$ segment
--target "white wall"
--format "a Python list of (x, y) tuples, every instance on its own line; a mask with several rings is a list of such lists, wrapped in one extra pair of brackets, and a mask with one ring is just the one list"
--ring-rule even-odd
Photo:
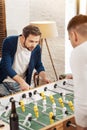
[(7, 35), (16, 34), (20, 34), (22, 30), (22, 28), (28, 24), (29, 24), (29, 16), (30, 10), (29, 12), (30, 8), (29, 7), (30, 3), (29, 5), (29, 0), (5, 0), (6, 4), (5, 2), (6, 6), (6, 21), (7, 31)]
[(30, 20), (33, 21), (39, 21), (37, 20), (42, 21), (49, 21), (47, 20), (51, 21), (55, 21), (57, 25), (59, 33), (59, 37), (60, 36), (64, 37), (64, 32), (65, 16), (65, 0), (30, 0)]
[(76, 15), (76, 0), (66, 0), (65, 11), (65, 73), (71, 73), (70, 62), (70, 57), (72, 49), (73, 49), (69, 40), (67, 29), (67, 26), (70, 19), (75, 15)]

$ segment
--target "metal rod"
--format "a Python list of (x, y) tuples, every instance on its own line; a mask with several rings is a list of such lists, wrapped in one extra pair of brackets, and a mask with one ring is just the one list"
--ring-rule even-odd
[(76, 127), (76, 125), (71, 123), (70, 122), (70, 126), (74, 127), (75, 129)]
[(47, 127), (47, 125), (35, 119), (32, 120), (39, 124), (45, 127), (46, 125)]
[(62, 87), (58, 85), (56, 85), (60, 88), (71, 92), (73, 92), (75, 91)]
[(53, 92), (57, 94), (59, 94), (59, 92), (49, 89), (46, 90)]
[(70, 121), (69, 120), (66, 124), (66, 127), (70, 127), (71, 126), (75, 128), (76, 128), (76, 125), (74, 124)]

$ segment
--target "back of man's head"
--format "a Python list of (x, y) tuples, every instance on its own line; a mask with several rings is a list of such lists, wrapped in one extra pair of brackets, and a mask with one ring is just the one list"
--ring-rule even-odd
[(85, 37), (86, 35), (87, 37), (87, 15), (85, 15), (79, 14), (81, 15), (77, 15), (72, 18), (69, 22), (67, 28), (68, 31), (71, 31), (72, 29), (76, 30), (79, 34)]

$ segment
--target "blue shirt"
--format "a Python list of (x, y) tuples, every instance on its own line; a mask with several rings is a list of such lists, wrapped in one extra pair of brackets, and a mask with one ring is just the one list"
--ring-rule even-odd
[[(12, 66), (13, 64), (14, 58), (17, 48), (18, 40), (18, 36), (10, 36), (8, 37), (5, 39), (4, 38), (2, 49), (2, 58), (0, 62), (0, 82), (1, 84), (3, 80), (8, 76), (10, 76), (12, 78), (16, 75), (18, 74), (13, 70)], [(26, 71), (26, 81), (29, 85), (31, 84), (31, 80), (32, 74), (34, 69), (36, 69), (36, 70), (39, 74), (41, 71), (45, 71), (44, 68), (44, 67), (41, 61), (41, 49), (39, 45), (37, 45), (35, 49), (31, 52), (31, 56), (30, 60), (29, 65)], [(21, 61), (22, 63), (22, 58)]]

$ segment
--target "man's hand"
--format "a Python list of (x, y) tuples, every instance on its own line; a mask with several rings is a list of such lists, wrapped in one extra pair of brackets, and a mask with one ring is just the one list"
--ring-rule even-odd
[(25, 82), (24, 82), (21, 84), (20, 85), (21, 90), (25, 91), (23, 90), (29, 90), (30, 86)]
[(47, 78), (46, 78), (42, 80), (46, 83), (51, 83), (51, 81)]
[(48, 79), (46, 74), (45, 71), (41, 71), (39, 74), (39, 75), (44, 82), (46, 83), (50, 83), (52, 82)]
[(17, 83), (21, 84), (20, 85), (21, 90), (29, 90), (29, 86), (30, 87), (28, 83), (26, 83), (24, 79), (18, 75), (16, 75), (13, 77), (13, 81), (14, 79)]
[(66, 74), (63, 74), (59, 75), (59, 80), (66, 79), (73, 79), (73, 75), (70, 73)]
[(66, 74), (66, 77), (64, 78), (69, 79), (73, 79), (73, 75), (71, 74)]

